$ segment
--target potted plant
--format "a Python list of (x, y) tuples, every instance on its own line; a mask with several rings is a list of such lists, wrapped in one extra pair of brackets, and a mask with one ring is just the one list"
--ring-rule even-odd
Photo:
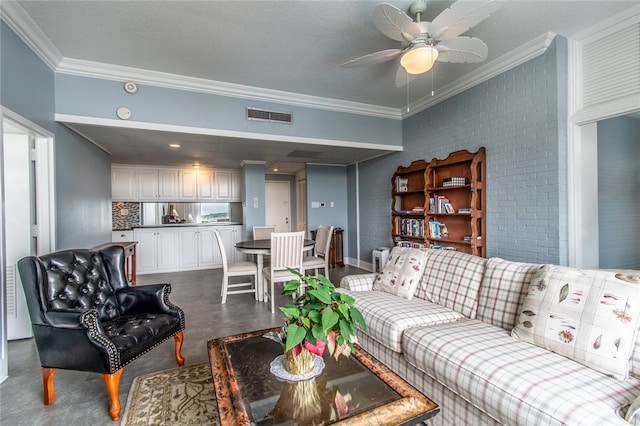
[(284, 367), (290, 373), (295, 375), (308, 374), (313, 368), (315, 355), (321, 357), (326, 350), (337, 359), (340, 355), (349, 356), (354, 349), (353, 343), (357, 343), (356, 330), (358, 326), (366, 330), (364, 318), (358, 309), (354, 307), (355, 299), (348, 294), (336, 291), (334, 285), (323, 275), (314, 276), (304, 275), (294, 270), (289, 270), (299, 277), (285, 284), (282, 295), (289, 296), (300, 294), (293, 303), (279, 308), (286, 317), (284, 326), (279, 333), (272, 333), (269, 337), (282, 343), (284, 352)]

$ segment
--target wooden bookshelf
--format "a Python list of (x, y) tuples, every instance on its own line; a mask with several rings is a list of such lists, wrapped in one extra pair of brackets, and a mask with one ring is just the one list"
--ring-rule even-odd
[(425, 223), (432, 224), (425, 233), (425, 241), (429, 247), (439, 246), (445, 249), (453, 249), (473, 254), (479, 256), (486, 257), (485, 230), (485, 149), (481, 147), (475, 154), (465, 150), (457, 151), (452, 153), (445, 159), (432, 159), (429, 163), (425, 173)]
[(425, 174), (428, 164), (425, 160), (416, 160), (407, 167), (399, 166), (391, 178), (392, 196), (392, 203), (391, 207), (392, 217), (392, 238), (396, 244), (401, 241), (418, 246), (425, 246), (425, 213), (424, 209), (425, 203)]

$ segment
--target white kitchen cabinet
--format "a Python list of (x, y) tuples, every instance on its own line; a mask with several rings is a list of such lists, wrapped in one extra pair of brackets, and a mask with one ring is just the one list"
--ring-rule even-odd
[(163, 200), (170, 201), (174, 201), (179, 198), (178, 181), (178, 169), (138, 168), (138, 201), (159, 201)]
[(231, 180), (231, 201), (236, 202), (242, 202), (242, 195), (243, 191), (242, 184), (242, 176), (240, 171), (232, 171)]
[(179, 199), (187, 201), (212, 201), (215, 199), (215, 195), (213, 187), (213, 172), (209, 171), (181, 170), (179, 174)]
[(241, 177), (239, 171), (227, 170), (222, 170), (220, 171), (215, 171), (215, 180), (214, 178), (216, 192), (215, 197), (216, 201), (230, 202), (235, 201), (242, 201)]
[(179, 235), (177, 229), (147, 228), (149, 229), (138, 229), (134, 230), (134, 240), (138, 241), (136, 261), (137, 259), (137, 273), (162, 272), (175, 271), (179, 270)]
[(221, 261), (215, 239), (213, 227), (193, 227), (195, 228), (180, 229), (180, 269), (185, 270), (221, 267)]
[(117, 166), (113, 166), (111, 169), (111, 181), (112, 201), (137, 201), (137, 172), (135, 167)]
[(231, 201), (232, 195), (232, 177), (230, 171), (215, 171), (215, 183), (216, 193), (215, 195), (216, 201)]
[(112, 242), (128, 242), (135, 241), (133, 233), (134, 234), (133, 230), (123, 230), (119, 231), (112, 231)]
[(244, 254), (240, 252), (235, 248), (235, 244), (242, 240), (242, 226), (222, 226), (217, 228), (223, 241), (228, 262), (244, 261)]

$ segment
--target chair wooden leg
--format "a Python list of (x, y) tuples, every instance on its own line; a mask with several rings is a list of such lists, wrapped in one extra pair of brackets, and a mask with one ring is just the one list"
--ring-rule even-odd
[(49, 405), (53, 404), (55, 399), (54, 378), (56, 372), (56, 368), (42, 368), (42, 373), (44, 401), (44, 405)]
[(183, 332), (182, 331), (174, 335), (175, 345), (175, 357), (177, 362), (179, 366), (183, 366), (185, 362), (185, 358), (182, 356), (181, 352), (184, 336)]
[(106, 387), (110, 398), (110, 405), (109, 412), (112, 420), (115, 421), (119, 420), (120, 416), (121, 407), (119, 399), (119, 390), (120, 378), (123, 371), (123, 367), (112, 374), (100, 374)]

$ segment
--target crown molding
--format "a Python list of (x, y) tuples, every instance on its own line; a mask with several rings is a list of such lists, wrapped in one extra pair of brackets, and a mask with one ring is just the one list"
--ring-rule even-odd
[(192, 91), (259, 101), (272, 102), (283, 104), (371, 116), (401, 120), (400, 109), (300, 94), (223, 82), (169, 73), (88, 61), (70, 58), (63, 58), (55, 72), (72, 75), (111, 80), (134, 81), (138, 83), (173, 89)]
[(552, 42), (556, 35), (554, 32), (547, 32), (536, 38), (488, 63), (481, 66), (468, 75), (456, 80), (449, 84), (437, 90), (436, 96), (426, 96), (409, 105), (409, 111), (403, 115), (403, 119), (416, 114), (432, 106), (456, 95), (509, 70), (544, 53)]
[(55, 46), (28, 14), (16, 1), (0, 1), (0, 19), (5, 22), (13, 32), (17, 34), (20, 38), (48, 67), (54, 71), (63, 58), (62, 54), (58, 50)]

